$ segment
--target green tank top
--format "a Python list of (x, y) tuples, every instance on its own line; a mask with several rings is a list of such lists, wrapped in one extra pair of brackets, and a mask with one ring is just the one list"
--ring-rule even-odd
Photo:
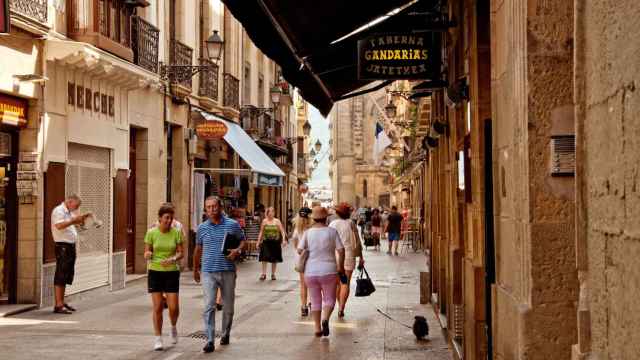
[(265, 225), (263, 229), (263, 237), (265, 241), (280, 241), (281, 235), (279, 228), (277, 225)]

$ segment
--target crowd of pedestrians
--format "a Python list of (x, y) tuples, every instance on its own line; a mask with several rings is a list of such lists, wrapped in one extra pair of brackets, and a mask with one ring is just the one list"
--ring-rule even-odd
[[(337, 302), (338, 306), (338, 318), (344, 318), (353, 272), (357, 269), (363, 270), (364, 264), (362, 234), (373, 241), (374, 250), (379, 250), (381, 237), (386, 236), (389, 242), (388, 254), (398, 255), (398, 245), (405, 220), (394, 205), (390, 212), (380, 209), (354, 209), (347, 203), (341, 203), (329, 210), (320, 206), (300, 208), (295, 218), (286, 219), (293, 227), (290, 238), (294, 248), (296, 269), (299, 273), (300, 295), (300, 316), (311, 316), (314, 323), (314, 335), (318, 337), (330, 336), (329, 323)], [(202, 351), (208, 353), (215, 351), (215, 316), (217, 311), (223, 311), (219, 345), (229, 345), (234, 314), (237, 273), (235, 264), (241, 257), (245, 248), (244, 219), (235, 212), (229, 218), (224, 214), (222, 200), (212, 195), (204, 201), (206, 217), (196, 230), (193, 258), (193, 279), (202, 286), (204, 296), (203, 325), (207, 339)], [(178, 341), (177, 323), (179, 316), (180, 262), (184, 255), (186, 237), (183, 226), (175, 217), (176, 211), (171, 203), (163, 203), (158, 210), (158, 218), (144, 236), (144, 257), (147, 261), (147, 283), (152, 305), (152, 319), (154, 335), (153, 350), (164, 350), (162, 334), (164, 308), (168, 309), (170, 325), (170, 342), (175, 345)], [(55, 303), (54, 312), (68, 314), (76, 309), (64, 302), (65, 287), (73, 282), (75, 261), (75, 246), (78, 236), (76, 226), (83, 226), (90, 213), (80, 214), (81, 198), (71, 194), (51, 214), (52, 233), (56, 244)], [(271, 281), (276, 280), (277, 264), (283, 262), (283, 248), (289, 244), (286, 228), (275, 216), (274, 207), (268, 207), (264, 212), (257, 240), (262, 271), (258, 280), (266, 281), (268, 264), (271, 264)]]

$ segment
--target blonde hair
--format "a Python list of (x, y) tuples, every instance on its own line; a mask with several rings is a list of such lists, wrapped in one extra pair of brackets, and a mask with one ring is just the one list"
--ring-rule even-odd
[(273, 207), (267, 207), (265, 211), (265, 215), (270, 212), (272, 212), (272, 213), (275, 218), (276, 213), (275, 215), (275, 208)]
[(307, 217), (307, 218), (302, 217), (298, 215), (293, 220), (294, 224), (294, 228), (297, 233), (301, 235), (303, 232), (311, 226), (311, 219)]

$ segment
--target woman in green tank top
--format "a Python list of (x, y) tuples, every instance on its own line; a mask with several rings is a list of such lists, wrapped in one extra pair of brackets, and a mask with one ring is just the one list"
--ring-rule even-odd
[(260, 278), (261, 282), (266, 279), (267, 263), (272, 263), (271, 280), (276, 280), (275, 274), (277, 265), (277, 263), (283, 262), (282, 253), (282, 248), (287, 245), (286, 234), (283, 226), (280, 221), (274, 217), (275, 211), (273, 207), (266, 208), (265, 218), (262, 222), (258, 239), (258, 245), (260, 249), (259, 260), (262, 264), (262, 272)]

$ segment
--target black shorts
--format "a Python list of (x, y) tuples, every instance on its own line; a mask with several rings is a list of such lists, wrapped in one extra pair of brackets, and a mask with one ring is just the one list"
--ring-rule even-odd
[(160, 271), (148, 270), (148, 292), (151, 293), (157, 292), (172, 293), (179, 293), (179, 287), (180, 271)]
[(71, 285), (74, 278), (74, 271), (76, 259), (76, 248), (75, 244), (63, 243), (55, 243), (56, 268), (54, 278), (54, 285), (59, 286)]

